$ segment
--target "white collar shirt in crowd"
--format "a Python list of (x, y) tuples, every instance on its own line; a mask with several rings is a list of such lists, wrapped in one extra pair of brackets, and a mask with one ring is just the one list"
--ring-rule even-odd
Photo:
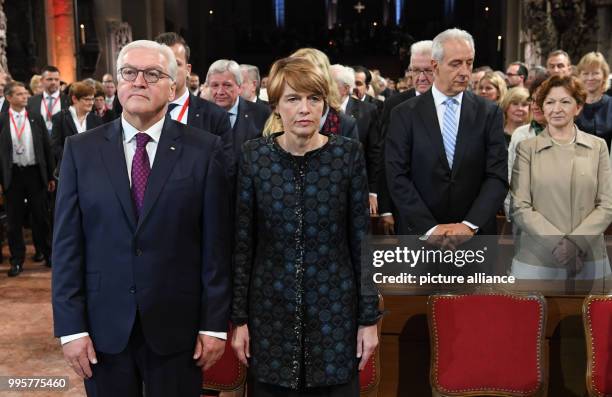
[(82, 124), (79, 120), (77, 116), (76, 110), (73, 106), (69, 106), (69, 111), (71, 115), (77, 131), (77, 133), (81, 133), (86, 131), (87, 129), (87, 117), (89, 113), (90, 112), (87, 113), (83, 119)]
[[(28, 118), (26, 118), (26, 110), (24, 109), (20, 112), (16, 112), (11, 109), (9, 111), (9, 119), (12, 143), (12, 156), (13, 164), (20, 166), (28, 166), (35, 165), (36, 163), (31, 127)], [(20, 138), (16, 128), (17, 127), (20, 131), (23, 127), (23, 132)], [(14, 119), (15, 124), (12, 123)]]
[(180, 120), (178, 118), (182, 111), (182, 109), (190, 94), (189, 90), (185, 89), (184, 93), (178, 98), (169, 103), (179, 105), (174, 107), (174, 108), (170, 113), (171, 118), (182, 123), (183, 124), (187, 124), (189, 108), (188, 105), (185, 111)]
[[(52, 127), (52, 116), (56, 114), (61, 111), (61, 105), (60, 94), (59, 90), (50, 95), (45, 91), (43, 93), (43, 97), (41, 101), (40, 109), (40, 113), (43, 117), (48, 131), (51, 131)], [(52, 99), (52, 107), (49, 106), (49, 97), (53, 98)], [(48, 107), (49, 112), (46, 111)]]

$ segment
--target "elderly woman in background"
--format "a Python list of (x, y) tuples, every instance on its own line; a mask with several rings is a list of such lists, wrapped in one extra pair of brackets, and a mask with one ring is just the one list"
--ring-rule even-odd
[(530, 118), (529, 100), (530, 96), (529, 92), (526, 88), (520, 87), (516, 87), (509, 90), (500, 103), (504, 116), (504, 136), (506, 141), (506, 145), (509, 146), (513, 132), (519, 127), (528, 123)]
[(585, 86), (587, 94), (586, 102), (581, 113), (576, 121), (577, 126), (582, 130), (604, 139), (610, 149), (612, 137), (612, 99), (605, 93), (609, 86), (609, 81), (608, 76), (610, 72), (609, 66), (602, 54), (598, 52), (590, 52), (581, 59), (577, 66), (578, 76)]
[(249, 397), (296, 396), (359, 397), (358, 369), (362, 369), (378, 343), (376, 324), (380, 315), (376, 288), (361, 279), (368, 266), (360, 260), (360, 248), (368, 226), (368, 191), (364, 156), (358, 141), (321, 131), (320, 121), (329, 99), (329, 83), (320, 68), (306, 58), (292, 57), (276, 61), (270, 72), (268, 94), (274, 117), (281, 122), (283, 130), (245, 143), (238, 178), (237, 219), (232, 320), (236, 327), (231, 344), (241, 362), (248, 364), (251, 382)]
[(107, 123), (118, 117), (113, 110), (109, 108), (106, 102), (106, 95), (102, 83), (96, 81), (95, 87), (94, 104), (92, 110), (93, 113), (101, 119), (102, 123)]
[(486, 72), (483, 77), (479, 80), (477, 94), (499, 104), (503, 98), (507, 91), (507, 86), (503, 78), (498, 74), (494, 72)]
[(552, 76), (541, 85), (536, 100), (543, 112), (548, 126), (536, 137), (520, 142), (518, 146), (511, 181), (512, 205), (512, 218), (520, 230), (520, 247), (512, 263), (512, 274), (521, 279), (564, 279), (571, 276), (580, 279), (600, 278), (611, 274), (603, 236), (604, 232), (612, 220), (612, 173), (606, 144), (604, 140), (579, 130), (573, 122), (585, 103), (586, 93), (580, 81), (574, 77)]

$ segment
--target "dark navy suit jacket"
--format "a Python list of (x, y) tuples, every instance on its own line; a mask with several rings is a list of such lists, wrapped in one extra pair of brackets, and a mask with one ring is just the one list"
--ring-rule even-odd
[(222, 143), (219, 137), (173, 121), (167, 115), (147, 184), (142, 214), (138, 220), (135, 216), (122, 141), (123, 137), (120, 119), (66, 139), (58, 189), (55, 216), (52, 291), (55, 335), (59, 337), (86, 331), (90, 333), (96, 350), (112, 354), (121, 352), (127, 344), (138, 312), (143, 333), (150, 347), (158, 354), (166, 354), (193, 349), (199, 330), (222, 332), (227, 330), (229, 307), (231, 301), (229, 235), (228, 229), (229, 205)]

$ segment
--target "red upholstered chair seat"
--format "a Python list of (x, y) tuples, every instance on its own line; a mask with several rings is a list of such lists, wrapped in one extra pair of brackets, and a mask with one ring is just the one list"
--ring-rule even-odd
[(588, 358), (587, 377), (587, 386), (591, 396), (604, 397), (608, 397), (612, 396), (612, 296), (590, 296), (585, 299), (583, 307), (583, 315), (585, 328)]
[(208, 370), (203, 372), (203, 388), (207, 390), (218, 391), (230, 391), (238, 389), (244, 384), (246, 376), (246, 371), (244, 365), (239, 362), (231, 346), (231, 342), (233, 327), (230, 327), (224, 353), (219, 361), (213, 367)]
[[(377, 326), (379, 345), (367, 362), (363, 370), (359, 372), (360, 390), (360, 396), (365, 397), (376, 397), (378, 394), (378, 389), (381, 375), (380, 366), (380, 349), (381, 337), (382, 319), (380, 319)], [(383, 296), (379, 294), (379, 309), (382, 313), (384, 310), (384, 301)]]
[(445, 396), (478, 395), (524, 396), (538, 395), (543, 390), (545, 383), (544, 337), (545, 301), (541, 296), (525, 296), (491, 293), (462, 295), (443, 295), (431, 296), (429, 300), (429, 315), (432, 350), (431, 382), (435, 392)]

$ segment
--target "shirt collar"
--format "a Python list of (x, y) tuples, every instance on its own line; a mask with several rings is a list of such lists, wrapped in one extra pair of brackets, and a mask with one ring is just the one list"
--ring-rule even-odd
[(122, 114), (121, 119), (121, 123), (122, 125), (124, 142), (127, 143), (133, 139), (137, 133), (141, 132), (145, 133), (150, 136), (153, 141), (157, 143), (159, 142), (165, 118), (164, 116), (157, 122), (148, 129), (144, 131), (139, 131), (128, 122)]
[(24, 107), (21, 112), (16, 112), (14, 109), (10, 108), (10, 110), (13, 114), (14, 115), (24, 116), (25, 118), (25, 114), (27, 109)]
[(350, 98), (350, 95), (347, 95), (347, 96), (344, 100), (341, 105), (341, 109), (346, 113), (347, 106)]
[(169, 103), (180, 105), (178, 106), (183, 106), (185, 102), (189, 96), (190, 94), (190, 92), (187, 88), (184, 93), (179, 97), (173, 101)]
[[(536, 152), (539, 152), (545, 149), (553, 146), (552, 139), (547, 128), (543, 128), (545, 129), (536, 137)], [(575, 143), (582, 146), (589, 148), (593, 148), (592, 143), (586, 133), (580, 131), (574, 124), (574, 129), (576, 133), (576, 138)]]
[(240, 101), (240, 97), (238, 96), (235, 103), (234, 104), (229, 110), (228, 113), (232, 114), (233, 115), (237, 115), (238, 111), (238, 106)]
[(59, 97), (60, 93), (58, 89), (57, 91), (50, 95), (45, 91), (43, 93), (44, 99), (46, 99), (50, 96), (55, 99)]
[[(70, 106), (69, 109), (70, 114), (71, 114), (74, 119), (77, 119), (77, 115), (76, 110), (74, 107), (75, 106)], [(89, 113), (90, 112), (86, 113), (85, 118), (89, 114)]]
[[(431, 89), (434, 100), (434, 101), (436, 108), (443, 104), (443, 102), (447, 100), (449, 97), (437, 89), (434, 82)], [(453, 98), (457, 101), (459, 106), (461, 106), (463, 94), (463, 92), (460, 92), (460, 93), (452, 97)]]

